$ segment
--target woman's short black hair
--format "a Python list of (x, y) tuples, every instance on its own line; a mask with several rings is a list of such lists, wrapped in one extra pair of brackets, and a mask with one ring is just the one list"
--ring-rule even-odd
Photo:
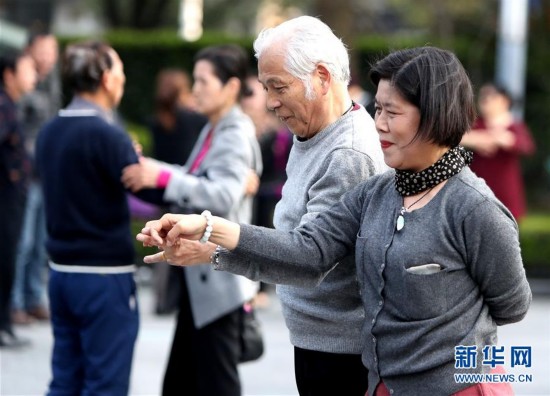
[(374, 64), (369, 74), (370, 80), (377, 87), (381, 79), (388, 80), (395, 89), (400, 92), (403, 98), (418, 108), (420, 113), (420, 122), (416, 137), (442, 146), (453, 147), (459, 144), (464, 133), (469, 130), (476, 116), (475, 104), (472, 86), (469, 77), (458, 59), (452, 52), (434, 47), (422, 47), (395, 51)]
[(244, 49), (238, 45), (230, 44), (220, 45), (207, 47), (199, 51), (194, 58), (194, 63), (203, 60), (209, 61), (214, 66), (214, 73), (219, 79), (225, 85), (229, 79), (234, 77), (240, 79), (241, 87), (238, 99), (252, 95), (252, 90), (247, 86), (246, 79), (248, 77), (249, 63), (249, 59)]
[(93, 41), (74, 44), (68, 46), (64, 53), (62, 65), (62, 72), (63, 80), (72, 91), (76, 93), (87, 92), (96, 92), (100, 86), (103, 73), (113, 67), (113, 60), (110, 53), (112, 49), (110, 46), (102, 42)]

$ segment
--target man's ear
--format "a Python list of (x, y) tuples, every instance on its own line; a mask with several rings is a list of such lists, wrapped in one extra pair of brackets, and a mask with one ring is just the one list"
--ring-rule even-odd
[(332, 79), (331, 75), (329, 71), (324, 64), (321, 63), (316, 66), (316, 71), (315, 69), (316, 74), (320, 81), (322, 94), (326, 94), (329, 90), (331, 83), (331, 79)]
[(100, 86), (104, 89), (109, 92), (111, 91), (112, 81), (112, 74), (108, 68), (107, 70), (103, 71), (101, 78), (101, 82)]

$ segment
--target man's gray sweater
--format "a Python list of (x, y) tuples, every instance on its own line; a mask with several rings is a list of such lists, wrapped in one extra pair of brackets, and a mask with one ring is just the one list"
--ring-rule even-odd
[[(286, 169), (288, 178), (282, 190), (282, 198), (275, 209), (274, 224), (276, 229), (289, 231), (311, 220), (337, 202), (344, 193), (369, 177), (387, 169), (373, 121), (363, 107), (356, 106), (355, 110), (345, 115), (307, 141), (301, 141), (295, 138)], [(284, 271), (275, 266), (262, 269), (262, 281), (278, 284), (277, 289), (283, 308), (283, 312), (290, 335), (291, 343), (299, 348), (332, 353), (360, 354), (362, 350), (360, 335), (364, 317), (358, 286), (353, 255), (343, 258), (341, 265), (335, 262), (331, 269), (313, 278), (305, 277), (298, 272)], [(255, 275), (248, 272), (248, 267), (239, 255), (224, 253), (221, 257), (220, 269), (247, 276), (255, 280)]]

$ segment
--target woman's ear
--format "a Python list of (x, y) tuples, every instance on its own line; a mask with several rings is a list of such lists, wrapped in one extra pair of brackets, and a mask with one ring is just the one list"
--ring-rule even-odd
[(239, 78), (235, 77), (231, 77), (226, 83), (225, 85), (225, 89), (228, 89), (231, 94), (234, 95), (235, 99), (238, 100), (241, 87), (241, 82)]

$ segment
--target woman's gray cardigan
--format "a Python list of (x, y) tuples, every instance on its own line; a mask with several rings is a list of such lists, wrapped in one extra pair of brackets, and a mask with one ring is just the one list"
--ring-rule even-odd
[[(483, 181), (466, 168), (449, 180), (433, 199), (420, 209), (405, 214), (405, 225), (401, 231), (396, 231), (396, 222), (403, 201), (394, 188), (394, 171), (373, 177), (348, 193), (335, 206), (294, 231), (286, 232), (242, 225), (239, 243), (233, 253), (248, 258), (241, 268), (231, 267), (232, 271), (260, 281), (272, 266), (284, 266), (287, 271), (295, 273), (301, 284), (308, 279), (313, 283), (336, 261), (355, 248), (357, 269), (365, 312), (363, 361), (369, 372), (369, 394), (373, 394), (381, 378), (394, 395), (449, 395), (470, 385), (455, 383), (454, 374), (488, 372), (490, 367), (481, 364), (483, 346), (497, 344), (497, 326), (520, 321), (525, 315), (531, 302), (531, 293), (522, 263), (517, 225), (509, 211), (498, 200)], [(473, 369), (455, 369), (455, 346), (477, 346), (477, 367)], [(438, 264), (442, 270), (429, 274), (413, 273), (424, 264)]]

